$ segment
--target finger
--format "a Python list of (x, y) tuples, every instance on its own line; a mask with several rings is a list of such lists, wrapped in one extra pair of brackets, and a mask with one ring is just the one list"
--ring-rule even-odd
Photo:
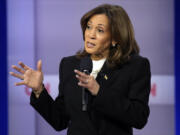
[(42, 70), (42, 60), (39, 60), (37, 64), (37, 70), (41, 72)]
[(10, 72), (11, 75), (18, 78), (22, 80), (24, 79), (23, 75), (17, 74), (13, 72)]
[(12, 68), (19, 72), (20, 73), (24, 74), (25, 72), (25, 71), (18, 67), (14, 65), (12, 65)]
[(88, 83), (88, 79), (86, 78), (84, 78), (78, 75), (76, 75), (76, 79), (77, 77), (79, 81), (86, 84)]
[(74, 72), (78, 74), (80, 76), (84, 78), (88, 78), (89, 75), (85, 74), (86, 73), (81, 72), (78, 70), (74, 70)]
[(78, 85), (85, 88), (88, 88), (88, 85), (84, 83), (80, 82), (78, 82)]
[(17, 63), (24, 69), (27, 70), (31, 68), (29, 67), (22, 62)]
[(24, 80), (23, 82), (15, 83), (16, 86), (25, 85), (25, 84)]

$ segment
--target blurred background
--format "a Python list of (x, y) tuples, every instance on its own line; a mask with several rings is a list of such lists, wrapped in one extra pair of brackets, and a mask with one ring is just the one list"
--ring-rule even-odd
[(134, 135), (173, 135), (178, 134), (176, 120), (178, 116), (175, 113), (178, 102), (175, 87), (177, 91), (177, 83), (176, 60), (178, 56), (174, 57), (177, 51), (175, 39), (176, 35), (174, 27), (176, 23), (175, 18), (175, 1), (171, 0), (75, 0), (23, 0), (1, 0), (0, 19), (1, 30), (0, 51), (1, 63), (0, 80), (1, 84), (0, 97), (1, 106), (0, 111), (1, 112), (0, 117), (4, 123), (1, 123), (1, 130), (0, 134), (5, 135), (66, 135), (66, 130), (57, 133), (29, 104), (29, 98), (32, 90), (23, 86), (15, 87), (14, 83), (20, 81), (8, 75), (8, 71), (13, 71), (10, 65), (17, 65), (18, 61), (22, 61), (29, 66), (36, 69), (36, 64), (39, 59), (42, 59), (44, 76), (44, 83), (50, 95), (54, 98), (58, 95), (58, 70), (60, 61), (63, 57), (75, 54), (79, 49), (83, 48), (84, 43), (83, 42), (80, 21), (81, 17), (89, 10), (101, 4), (107, 3), (121, 5), (127, 12), (133, 24), (135, 32), (135, 36), (141, 50), (140, 54), (150, 60), (152, 76), (151, 80), (150, 107), (150, 116), (147, 125), (141, 130), (134, 129)]

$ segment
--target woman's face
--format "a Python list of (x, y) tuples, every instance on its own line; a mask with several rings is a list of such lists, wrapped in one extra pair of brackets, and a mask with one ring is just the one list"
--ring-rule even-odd
[[(102, 58), (107, 57), (109, 50), (109, 48), (111, 44), (111, 36), (109, 24), (108, 17), (106, 15), (102, 14), (99, 14), (92, 16), (87, 23), (87, 26), (85, 32), (85, 49), (87, 53), (91, 54), (91, 58), (97, 60)], [(99, 57), (100, 56), (102, 57)]]

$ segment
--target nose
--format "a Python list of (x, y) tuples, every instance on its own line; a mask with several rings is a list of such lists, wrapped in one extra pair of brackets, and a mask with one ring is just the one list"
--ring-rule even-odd
[(96, 37), (96, 33), (95, 29), (93, 29), (89, 31), (89, 36), (91, 39), (95, 39)]

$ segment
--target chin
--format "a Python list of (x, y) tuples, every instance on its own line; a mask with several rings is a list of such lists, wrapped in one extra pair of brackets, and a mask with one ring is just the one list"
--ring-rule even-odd
[(89, 54), (95, 54), (95, 51), (93, 49), (85, 48), (85, 51)]

